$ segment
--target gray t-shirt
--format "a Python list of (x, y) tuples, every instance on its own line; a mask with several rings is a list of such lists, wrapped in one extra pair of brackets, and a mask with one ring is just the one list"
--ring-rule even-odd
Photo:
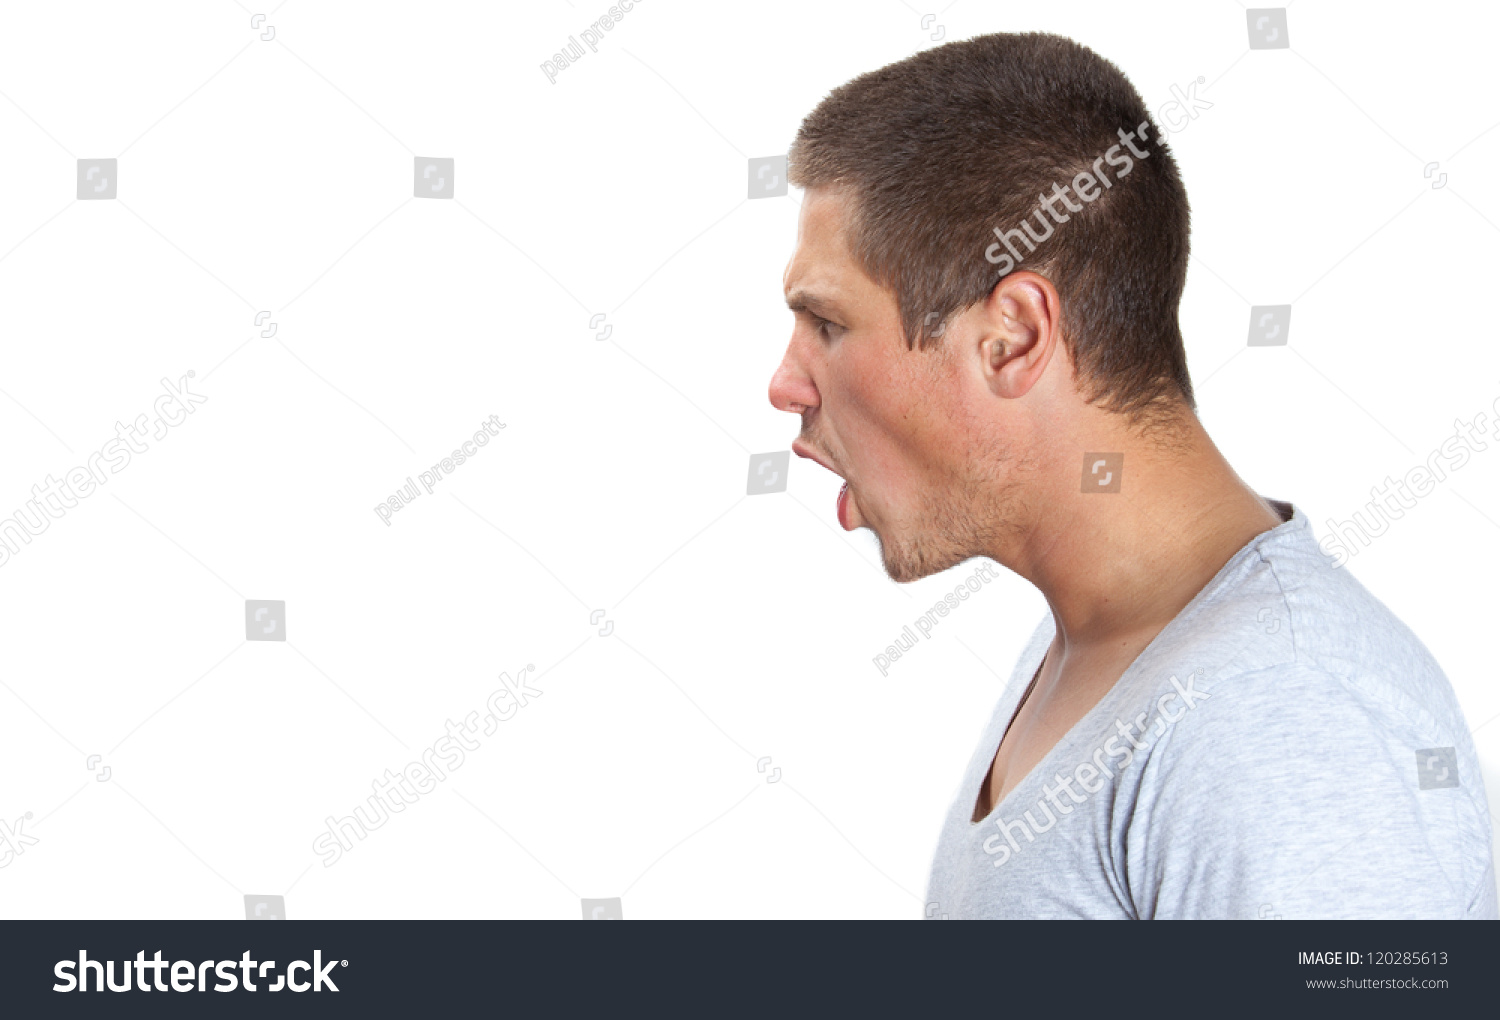
[(971, 824), (978, 791), (1019, 700), (1042, 661), (1055, 631), (1050, 613), (1029, 641), (969, 764), (941, 833), (928, 886), (927, 918), (1497, 918), (1490, 821), (1478, 760), (1453, 688), (1424, 646), (1386, 607), (1318, 548), (1305, 515), (1286, 504), (1272, 502), (1285, 522), (1242, 548), (1148, 646), (1107, 694), (984, 819)]

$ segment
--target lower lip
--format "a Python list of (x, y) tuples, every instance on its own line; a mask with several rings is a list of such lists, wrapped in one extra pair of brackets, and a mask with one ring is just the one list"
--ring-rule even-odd
[(842, 486), (837, 497), (836, 510), (838, 522), (845, 531), (853, 530), (848, 520), (849, 510), (848, 504), (849, 498), (849, 486), (847, 480)]

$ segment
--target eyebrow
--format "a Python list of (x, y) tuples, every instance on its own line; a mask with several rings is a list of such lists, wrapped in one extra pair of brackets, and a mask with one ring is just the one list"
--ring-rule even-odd
[(839, 305), (833, 300), (803, 289), (798, 289), (785, 296), (788, 308), (794, 312), (816, 311), (820, 310), (836, 314), (840, 311)]

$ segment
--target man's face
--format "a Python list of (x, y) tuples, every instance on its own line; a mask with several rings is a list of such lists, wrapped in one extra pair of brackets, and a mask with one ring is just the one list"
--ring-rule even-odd
[(1012, 490), (999, 479), (1005, 451), (996, 449), (992, 426), (975, 412), (994, 410), (981, 374), (967, 357), (971, 332), (961, 316), (949, 325), (937, 347), (918, 352), (905, 347), (896, 297), (866, 277), (845, 245), (849, 200), (836, 191), (816, 189), (807, 191), (800, 215), (797, 246), (784, 277), (784, 290), (796, 316), (792, 338), (770, 385), (769, 398), (778, 409), (800, 414), (803, 423), (793, 451), (817, 461), (846, 479), (847, 494), (841, 497), (840, 523), (847, 529), (870, 527), (880, 542), (885, 569), (893, 580), (904, 584), (987, 552), (991, 539), (1007, 524)]

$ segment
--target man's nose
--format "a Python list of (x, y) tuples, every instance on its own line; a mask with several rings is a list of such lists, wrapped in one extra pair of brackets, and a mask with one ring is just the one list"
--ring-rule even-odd
[(771, 380), (768, 393), (771, 404), (779, 410), (800, 415), (805, 409), (817, 406), (818, 394), (809, 376), (796, 359), (793, 345), (789, 345), (786, 353)]

